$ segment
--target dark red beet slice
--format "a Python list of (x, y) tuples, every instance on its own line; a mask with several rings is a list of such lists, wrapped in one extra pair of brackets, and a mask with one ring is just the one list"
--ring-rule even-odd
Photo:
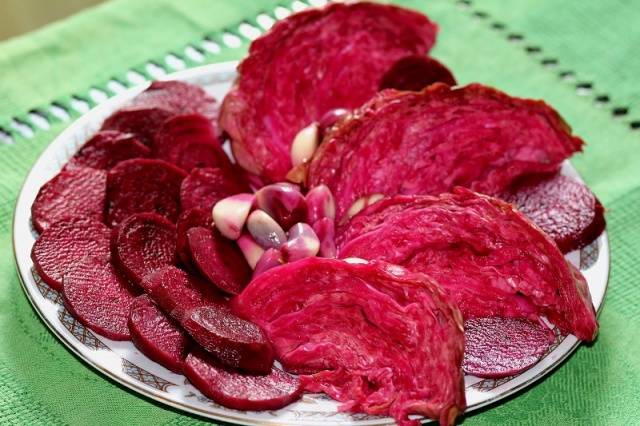
[(212, 167), (230, 168), (231, 164), (219, 141), (218, 132), (211, 121), (205, 116), (198, 114), (176, 116), (166, 121), (156, 134), (153, 143), (156, 157), (167, 161), (187, 171), (197, 168)]
[(200, 113), (207, 117), (213, 122), (217, 120), (218, 111), (216, 100), (207, 95), (201, 87), (178, 81), (155, 81), (143, 92), (134, 98), (130, 103), (107, 118), (103, 124), (102, 129), (116, 130), (137, 135), (144, 144), (151, 146), (153, 138), (157, 131), (166, 120), (176, 115), (194, 113)]
[(156, 132), (163, 122), (170, 118), (173, 114), (169, 111), (162, 108), (155, 107), (133, 106), (129, 106), (117, 111), (105, 120), (102, 126), (101, 130), (112, 130), (134, 134), (138, 137), (143, 144), (150, 147)]
[(132, 214), (144, 212), (153, 212), (163, 216), (175, 223), (180, 211), (180, 204), (179, 197), (181, 184), (186, 175), (184, 171), (165, 161), (152, 159), (132, 159), (120, 163), (109, 171), (107, 179), (107, 224), (114, 226)]
[(173, 266), (169, 266), (146, 275), (140, 285), (144, 290), (164, 312), (170, 315), (175, 319), (179, 321), (183, 318), (185, 312), (198, 307), (214, 304), (224, 305), (225, 301), (211, 286), (179, 269)]
[(42, 280), (55, 290), (62, 290), (62, 283), (63, 275), (76, 263), (88, 255), (100, 257), (109, 257), (109, 240), (111, 230), (102, 223), (89, 218), (76, 218), (55, 223), (43, 232), (33, 246), (31, 256), (35, 267)]
[(511, 203), (550, 236), (564, 253), (586, 246), (598, 237), (605, 230), (604, 208), (596, 197), (586, 186), (571, 178), (557, 173), (555, 176), (528, 180), (502, 196), (507, 201)]
[(190, 269), (195, 271), (195, 267), (191, 264), (191, 256), (189, 250), (187, 238), (187, 231), (192, 228), (199, 227), (212, 228), (213, 225), (212, 212), (201, 209), (195, 208), (183, 212), (178, 219), (176, 226), (177, 232), (176, 248), (179, 259), (183, 265)]
[(104, 220), (105, 190), (106, 184), (106, 171), (91, 168), (79, 167), (71, 170), (62, 171), (41, 187), (31, 208), (33, 226), (37, 231), (41, 232), (57, 221), (74, 217), (85, 217), (94, 219), (101, 222)]
[(128, 322), (131, 338), (135, 346), (146, 356), (170, 370), (180, 374), (187, 354), (189, 340), (187, 334), (160, 310), (147, 295), (140, 295), (133, 301)]
[(204, 168), (192, 170), (188, 177), (183, 181), (180, 191), (180, 198), (182, 210), (188, 210), (194, 208), (198, 208), (206, 210), (211, 210), (214, 204), (218, 201), (229, 196), (237, 193), (250, 191), (248, 185), (239, 179), (239, 175), (234, 176), (231, 172), (220, 168)]
[(215, 355), (220, 362), (230, 367), (237, 368), (255, 374), (270, 374), (274, 359), (274, 352), (263, 331), (256, 325), (240, 318), (231, 313), (228, 309), (214, 305), (196, 308), (187, 312), (181, 322), (182, 327), (186, 330), (197, 343), (209, 352)]
[(163, 267), (176, 264), (176, 234), (175, 225), (163, 217), (153, 213), (140, 213), (129, 217), (112, 230), (111, 241), (111, 251), (115, 263), (133, 282), (139, 283), (145, 275)]
[(394, 64), (381, 79), (380, 90), (392, 88), (392, 89), (414, 91), (419, 91), (432, 84), (438, 82), (444, 83), (450, 86), (456, 86), (456, 81), (450, 70), (444, 65), (435, 59), (422, 55), (413, 55), (401, 59)]
[(118, 131), (100, 131), (87, 141), (71, 159), (65, 167), (68, 168), (78, 166), (91, 167), (97, 169), (110, 169), (120, 162), (128, 159), (137, 158), (149, 157), (151, 152), (150, 148), (139, 142), (137, 138), (131, 134), (122, 133)]
[(269, 375), (251, 375), (232, 370), (221, 365), (205, 352), (200, 350), (190, 352), (185, 362), (184, 373), (191, 383), (205, 395), (221, 405), (238, 410), (275, 410), (283, 407), (298, 399), (302, 392), (299, 379), (274, 367)]
[(90, 329), (108, 338), (115, 340), (128, 340), (130, 335), (127, 323), (131, 305), (135, 296), (128, 283), (117, 271), (107, 257), (86, 257), (73, 265), (63, 278), (63, 293), (65, 305), (75, 318)]
[(187, 240), (192, 263), (205, 278), (219, 289), (233, 295), (238, 294), (250, 279), (252, 271), (239, 248), (234, 242), (223, 237), (218, 231), (200, 227), (196, 227), (187, 231)]
[(466, 373), (485, 378), (499, 378), (517, 374), (529, 368), (540, 360), (544, 356), (553, 340), (553, 332), (545, 326), (538, 323), (523, 319), (493, 317), (491, 318), (479, 318), (465, 320), (465, 351), (463, 365), (463, 369)]

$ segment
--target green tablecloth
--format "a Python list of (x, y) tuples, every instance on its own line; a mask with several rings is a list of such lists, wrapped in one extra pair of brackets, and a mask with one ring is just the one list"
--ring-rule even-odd
[[(464, 424), (638, 424), (640, 416), (640, 333), (637, 326), (640, 313), (640, 282), (637, 271), (640, 230), (640, 86), (636, 77), (640, 74), (639, 35), (640, 9), (636, 2), (623, 0), (558, 2), (554, 0), (507, 2), (496, 0), (457, 1), (451, 0), (404, 0), (399, 3), (427, 12), (442, 28), (434, 54), (452, 68), (461, 83), (481, 81), (517, 95), (543, 98), (555, 106), (589, 146), (572, 161), (606, 206), (612, 256), (610, 287), (600, 319), (602, 329), (595, 345), (581, 347), (555, 373), (521, 394), (465, 418)], [(189, 424), (202, 421), (144, 399), (101, 376), (71, 354), (41, 323), (22, 293), (13, 263), (10, 223), (15, 199), (21, 183), (39, 152), (67, 125), (49, 112), (52, 101), (67, 107), (73, 96), (87, 100), (90, 88), (104, 89), (109, 80), (127, 81), (127, 70), (134, 69), (145, 75), (145, 64), (152, 61), (165, 67), (164, 57), (169, 52), (183, 58), (186, 45), (200, 46), (204, 37), (219, 41), (223, 31), (235, 32), (242, 21), (252, 22), (259, 12), (271, 12), (277, 4), (291, 6), (289, 0), (178, 1), (162, 0), (116, 0), (31, 34), (0, 44), (0, 128), (12, 135), (12, 143), (0, 143), (0, 416), (1, 424)], [(246, 41), (240, 48), (224, 48), (217, 55), (204, 51), (205, 63), (243, 57)], [(42, 130), (32, 123), (29, 113), (38, 111), (50, 120), (50, 130)], [(24, 137), (12, 127), (23, 122), (35, 130), (32, 138)], [(187, 67), (198, 62), (185, 58)]]

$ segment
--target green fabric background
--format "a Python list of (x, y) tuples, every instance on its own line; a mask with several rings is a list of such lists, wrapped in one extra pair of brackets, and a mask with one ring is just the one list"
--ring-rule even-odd
[[(640, 236), (640, 128), (640, 97), (639, 75), (640, 9), (637, 2), (620, 0), (576, 0), (561, 2), (549, 0), (506, 2), (498, 0), (455, 1), (451, 0), (400, 0), (402, 4), (425, 12), (439, 23), (441, 29), (434, 55), (449, 64), (461, 83), (477, 81), (493, 85), (515, 95), (543, 98), (554, 105), (589, 145), (572, 161), (607, 208), (608, 229), (612, 248), (612, 271), (598, 340), (593, 346), (582, 346), (559, 369), (532, 388), (465, 418), (464, 425), (515, 424), (638, 424), (640, 416), (640, 330), (640, 282), (636, 269)], [(288, 1), (210, 0), (116, 0), (41, 30), (0, 44), (0, 128), (13, 132), (14, 144), (0, 144), (0, 374), (0, 424), (80, 424), (177, 425), (197, 423), (202, 420), (179, 413), (134, 394), (98, 374), (66, 350), (39, 320), (22, 293), (13, 263), (10, 226), (15, 197), (29, 168), (37, 156), (67, 124), (53, 118), (50, 131), (37, 130), (33, 138), (23, 138), (11, 129), (12, 118), (28, 123), (27, 112), (36, 109), (45, 112), (53, 100), (67, 106), (72, 95), (84, 97), (91, 87), (101, 88), (112, 78), (123, 80), (127, 70), (134, 68), (144, 73), (143, 65), (152, 59), (162, 65), (164, 55), (170, 52), (180, 55), (186, 45), (199, 42), (205, 35), (216, 41), (223, 30), (235, 32), (240, 21), (250, 21), (261, 11), (270, 12), (277, 4), (288, 5)], [(243, 57), (246, 42), (240, 49), (225, 49), (218, 55), (205, 54), (206, 63)], [(586, 83), (592, 86), (580, 91), (575, 86)]]

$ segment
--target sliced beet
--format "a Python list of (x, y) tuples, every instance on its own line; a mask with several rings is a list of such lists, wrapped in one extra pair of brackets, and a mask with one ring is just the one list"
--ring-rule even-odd
[(205, 395), (221, 405), (238, 410), (275, 410), (283, 407), (297, 400), (303, 392), (298, 378), (274, 367), (269, 375), (252, 375), (236, 371), (223, 366), (202, 350), (195, 350), (190, 353), (185, 362), (184, 373), (191, 383)]
[(133, 301), (128, 322), (131, 338), (135, 346), (149, 358), (176, 373), (181, 373), (188, 349), (189, 339), (185, 332), (156, 306), (148, 295), (140, 295)]
[(183, 212), (178, 219), (176, 226), (177, 232), (176, 248), (179, 259), (184, 266), (191, 270), (195, 271), (195, 267), (191, 264), (191, 256), (189, 250), (187, 238), (187, 231), (192, 228), (197, 227), (203, 227), (212, 229), (213, 221), (211, 211), (207, 211), (199, 208), (195, 208)]
[(126, 279), (118, 274), (118, 272), (106, 256), (98, 257), (89, 256), (74, 264), (64, 276), (63, 281), (63, 293), (65, 305), (76, 319), (90, 329), (108, 338), (115, 340), (127, 340), (131, 337), (127, 324), (130, 308), (135, 296)]
[(112, 130), (134, 134), (139, 138), (142, 143), (149, 147), (152, 146), (152, 142), (156, 132), (163, 122), (170, 118), (173, 114), (170, 111), (157, 107), (133, 106), (129, 106), (115, 112), (105, 120), (101, 128), (103, 130)]
[(586, 246), (598, 237), (605, 230), (604, 208), (596, 197), (585, 185), (567, 176), (557, 174), (550, 177), (528, 179), (500, 197), (511, 203), (550, 236), (564, 253)]
[(74, 217), (86, 217), (102, 222), (104, 218), (105, 192), (107, 176), (105, 171), (82, 167), (69, 170), (63, 170), (41, 187), (31, 208), (33, 226), (37, 231), (42, 232), (55, 222)]
[(529, 368), (540, 360), (548, 350), (553, 340), (553, 332), (547, 327), (539, 323), (523, 319), (496, 317), (468, 319), (464, 322), (465, 333), (465, 351), (463, 365), (463, 369), (466, 373), (485, 378), (500, 378), (520, 373)]
[(197, 168), (212, 167), (231, 168), (231, 162), (223, 150), (218, 136), (218, 132), (213, 123), (206, 117), (200, 114), (190, 114), (177, 116), (166, 121), (155, 135), (153, 144), (156, 157), (169, 162), (187, 171)]
[(73, 218), (73, 219), (57, 222), (46, 229), (39, 237), (33, 246), (31, 256), (35, 267), (42, 280), (55, 290), (62, 291), (62, 280), (65, 273), (78, 262), (88, 255), (100, 257), (109, 256), (109, 240), (111, 230), (102, 223), (90, 218)]
[(252, 271), (238, 246), (232, 241), (225, 238), (216, 230), (200, 227), (196, 227), (187, 231), (187, 240), (192, 263), (206, 279), (222, 291), (233, 295), (238, 294), (251, 278)]
[(187, 311), (181, 322), (182, 326), (198, 344), (211, 353), (224, 365), (255, 374), (270, 374), (274, 359), (274, 352), (263, 331), (255, 324), (242, 319), (231, 313), (228, 309), (214, 305), (209, 305)]
[(117, 111), (105, 120), (102, 127), (103, 130), (116, 130), (137, 135), (144, 144), (151, 146), (153, 138), (157, 131), (166, 120), (176, 115), (194, 113), (199, 113), (207, 117), (213, 122), (217, 120), (218, 108), (216, 101), (205, 93), (201, 87), (178, 81), (154, 81), (148, 88), (133, 99), (129, 104)]
[(97, 169), (102, 169), (106, 170), (110, 169), (120, 162), (128, 159), (149, 157), (151, 153), (151, 149), (141, 143), (134, 135), (117, 131), (100, 131), (87, 141), (69, 161), (65, 167), (68, 168), (78, 166), (91, 167)]
[(423, 55), (413, 55), (401, 59), (394, 64), (382, 77), (379, 90), (392, 88), (398, 90), (419, 91), (432, 84), (438, 82), (444, 83), (450, 86), (456, 86), (456, 81), (450, 70), (444, 65), (438, 61), (430, 57)]
[(139, 213), (129, 217), (112, 230), (111, 241), (111, 250), (114, 262), (134, 283), (139, 283), (143, 277), (151, 272), (169, 265), (177, 264), (176, 253), (176, 232), (175, 225), (163, 217), (153, 213)]
[(171, 221), (175, 222), (180, 212), (180, 186), (186, 175), (184, 171), (165, 161), (153, 159), (132, 159), (120, 163), (109, 171), (107, 181), (107, 224), (114, 226), (134, 213), (151, 212), (164, 216)]
[(144, 290), (164, 312), (179, 321), (183, 318), (185, 312), (198, 307), (214, 304), (224, 305), (225, 301), (214, 288), (196, 277), (190, 275), (174, 266), (167, 266), (167, 267), (157, 270), (147, 275), (140, 284)]
[(183, 181), (180, 190), (180, 198), (182, 210), (188, 210), (194, 208), (198, 208), (206, 210), (211, 210), (214, 204), (218, 201), (231, 195), (243, 192), (249, 192), (250, 190), (247, 184), (239, 178), (239, 175), (232, 174), (229, 169), (215, 168), (202, 168), (192, 170), (188, 177)]

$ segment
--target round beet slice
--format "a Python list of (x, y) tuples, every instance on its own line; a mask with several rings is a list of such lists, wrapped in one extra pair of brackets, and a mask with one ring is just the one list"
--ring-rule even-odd
[(63, 170), (41, 187), (31, 208), (33, 226), (37, 231), (42, 232), (55, 222), (74, 217), (87, 217), (102, 222), (104, 218), (106, 171), (83, 167), (79, 167), (68, 170)]
[(140, 285), (144, 290), (164, 312), (179, 321), (183, 318), (185, 312), (198, 307), (214, 304), (222, 305), (226, 304), (218, 292), (210, 285), (174, 266), (168, 266), (146, 275)]
[(225, 238), (216, 230), (200, 227), (196, 227), (187, 230), (187, 240), (192, 263), (205, 278), (218, 288), (226, 293), (234, 295), (239, 293), (250, 280), (252, 271), (238, 246), (232, 241)]
[(529, 368), (536, 363), (544, 356), (553, 340), (553, 332), (545, 326), (525, 319), (494, 317), (488, 318), (467, 319), (464, 324), (465, 332), (465, 351), (463, 365), (463, 369), (466, 373), (485, 378), (500, 378), (516, 374)]
[(102, 223), (90, 218), (75, 218), (58, 222), (49, 227), (42, 233), (33, 246), (31, 256), (35, 267), (42, 280), (55, 290), (62, 291), (62, 280), (65, 273), (78, 262), (88, 255), (100, 257), (109, 257), (109, 240), (111, 230)]
[(197, 168), (212, 167), (231, 168), (231, 162), (223, 150), (218, 137), (218, 132), (213, 123), (206, 117), (200, 114), (190, 114), (176, 116), (164, 122), (163, 126), (159, 129), (154, 138), (154, 149), (156, 157), (167, 161), (187, 171)]
[(184, 367), (184, 373), (191, 383), (205, 395), (221, 405), (238, 410), (275, 410), (283, 407), (298, 399), (303, 391), (298, 378), (274, 367), (269, 375), (251, 375), (236, 371), (223, 366), (202, 350), (195, 350), (188, 355)]
[(126, 279), (120, 276), (107, 257), (93, 257), (89, 256), (74, 264), (64, 276), (63, 281), (63, 293), (65, 305), (76, 319), (90, 329), (108, 338), (115, 340), (128, 340), (130, 335), (127, 323), (131, 305), (135, 297)]
[(502, 196), (505, 200), (515, 205), (518, 210), (524, 214), (550, 236), (564, 253), (586, 246), (598, 237), (605, 228), (604, 208), (592, 192), (583, 184), (569, 177), (558, 174), (550, 177), (531, 179), (524, 182)]
[(165, 161), (153, 159), (131, 159), (120, 163), (109, 171), (107, 179), (107, 224), (114, 226), (132, 214), (144, 212), (153, 212), (163, 216), (175, 223), (180, 211), (180, 186), (186, 175), (184, 171)]
[(134, 283), (139, 283), (145, 275), (163, 267), (176, 264), (176, 234), (175, 225), (163, 217), (153, 213), (140, 213), (129, 217), (112, 230), (111, 241), (111, 250), (114, 262)]
[(203, 227), (212, 229), (213, 223), (212, 215), (211, 211), (207, 211), (202, 209), (195, 208), (183, 212), (178, 219), (176, 226), (177, 232), (176, 248), (179, 259), (184, 266), (195, 271), (195, 267), (191, 264), (191, 256), (189, 250), (187, 236), (187, 231), (192, 228), (197, 227)]
[(150, 146), (157, 131), (165, 121), (176, 115), (192, 113), (199, 113), (207, 117), (213, 122), (217, 121), (218, 109), (217, 102), (212, 97), (208, 96), (201, 87), (177, 81), (155, 81), (143, 92), (134, 98), (129, 104), (117, 111), (105, 120), (102, 127), (103, 130), (117, 130), (128, 133), (132, 133), (139, 137), (144, 144)]
[(172, 112), (159, 107), (132, 106), (128, 106), (117, 111), (105, 120), (102, 126), (101, 130), (113, 130), (136, 135), (142, 143), (149, 147), (152, 146), (152, 142), (157, 129), (161, 126), (163, 122), (173, 116)]
[(184, 179), (181, 186), (180, 193), (180, 198), (182, 210), (187, 210), (195, 208), (210, 210), (216, 202), (231, 195), (243, 192), (249, 192), (250, 190), (247, 184), (232, 175), (229, 169), (215, 168), (202, 168), (192, 170), (188, 177)]
[(150, 148), (139, 142), (137, 138), (131, 134), (123, 133), (116, 131), (100, 131), (87, 141), (71, 159), (65, 167), (68, 168), (78, 166), (91, 167), (97, 169), (102, 169), (106, 170), (110, 169), (120, 162), (128, 159), (137, 158), (149, 157), (151, 152)]
[(149, 358), (176, 373), (181, 373), (183, 364), (187, 354), (189, 340), (185, 332), (161, 311), (147, 295), (140, 295), (133, 301), (128, 322), (131, 339), (136, 347)]
[(274, 352), (263, 331), (255, 324), (240, 318), (231, 313), (228, 308), (213, 305), (196, 308), (186, 312), (181, 322), (182, 326), (198, 344), (211, 353), (224, 365), (255, 374), (270, 374), (274, 359)]
[(437, 82), (441, 82), (451, 86), (456, 86), (456, 81), (450, 70), (444, 65), (435, 59), (422, 55), (412, 55), (401, 59), (394, 64), (382, 77), (380, 85), (380, 90), (391, 88), (399, 90), (419, 91), (428, 86)]

